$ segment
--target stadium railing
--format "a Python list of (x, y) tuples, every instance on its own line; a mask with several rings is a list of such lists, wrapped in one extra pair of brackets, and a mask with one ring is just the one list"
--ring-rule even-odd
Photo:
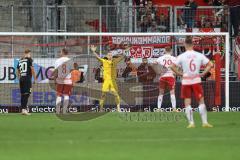
[(24, 5), (22, 6), (17, 5), (12, 5), (8, 6), (0, 6), (0, 31), (17, 32), (77, 32), (139, 32), (139, 24), (143, 21), (144, 17), (150, 18), (147, 30), (150, 32), (154, 31), (155, 24), (157, 26), (155, 31), (168, 32), (173, 31), (173, 14), (171, 6), (162, 7), (160, 6), (156, 6), (150, 9), (150, 10), (143, 7), (132, 6), (128, 7), (122, 6), (112, 6), (108, 5), (104, 6), (85, 6), (57, 5), (35, 6)]
[[(229, 23), (228, 8), (207, 6), (199, 6), (196, 11), (192, 11), (183, 6), (178, 6), (174, 7), (168, 6), (155, 6), (149, 9), (144, 7), (135, 6), (131, 7), (117, 6), (85, 6), (57, 5), (35, 6), (30, 6), (26, 5), (22, 6), (14, 5), (9, 6), (0, 6), (0, 31), (9, 32), (86, 32), (170, 32), (203, 31), (229, 31)], [(48, 44), (58, 41), (51, 37), (47, 37), (42, 39), (30, 39), (28, 43), (30, 44), (34, 43), (39, 44)], [(8, 52), (12, 53), (17, 51), (19, 49), (14, 49), (14, 39), (8, 40), (9, 44), (6, 49), (6, 44), (2, 49), (4, 53)], [(51, 53), (55, 52), (53, 49), (41, 51), (47, 53)], [(234, 71), (234, 66), (231, 64), (231, 70)], [(231, 59), (233, 62), (233, 57), (231, 53)], [(147, 26), (144, 22), (146, 18)], [(193, 27), (186, 26), (187, 24)], [(62, 39), (59, 40), (61, 43)]]
[(179, 31), (183, 32), (190, 31), (196, 32), (200, 31), (205, 32), (213, 31), (220, 32), (225, 32), (229, 31), (229, 9), (226, 7), (218, 6), (200, 6), (196, 9), (192, 9), (188, 7), (182, 6), (175, 6), (174, 9), (174, 26), (175, 32), (179, 32)]

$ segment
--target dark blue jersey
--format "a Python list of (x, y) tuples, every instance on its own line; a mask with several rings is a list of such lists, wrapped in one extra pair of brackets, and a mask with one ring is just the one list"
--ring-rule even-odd
[(33, 60), (31, 58), (25, 57), (21, 59), (20, 59), (18, 63), (17, 68), (18, 69), (20, 74), (20, 78), (30, 78), (32, 77), (32, 73), (31, 68), (33, 65)]

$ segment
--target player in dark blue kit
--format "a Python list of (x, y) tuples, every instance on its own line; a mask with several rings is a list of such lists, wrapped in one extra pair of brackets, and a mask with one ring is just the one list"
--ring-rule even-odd
[(22, 114), (25, 115), (30, 115), (30, 114), (27, 109), (27, 107), (28, 99), (31, 93), (32, 87), (32, 77), (34, 78), (34, 82), (33, 82), (34, 84), (36, 80), (36, 76), (33, 65), (33, 61), (31, 57), (31, 50), (27, 49), (26, 49), (24, 53), (24, 55), (19, 61), (17, 67), (17, 75), (19, 80), (21, 96), (21, 104)]

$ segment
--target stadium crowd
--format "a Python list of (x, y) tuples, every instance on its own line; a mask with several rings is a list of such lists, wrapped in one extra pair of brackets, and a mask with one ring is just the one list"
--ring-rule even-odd
[(137, 8), (138, 12), (137, 17), (137, 31), (140, 32), (166, 32), (170, 31), (170, 21), (169, 12), (168, 8), (160, 8), (163, 10), (160, 14), (160, 9), (158, 6), (154, 6), (152, 1), (150, 0), (146, 1), (137, 3)]
[[(191, 32), (192, 28), (198, 28), (202, 29), (206, 31), (212, 28), (217, 28), (224, 32), (228, 30), (228, 21), (230, 15), (230, 19), (234, 32), (234, 36), (238, 35), (239, 31), (239, 18), (238, 14), (240, 13), (239, 4), (240, 6), (240, 1), (236, 0), (204, 0), (205, 4), (209, 6), (215, 7), (217, 8), (199, 8), (197, 1), (193, 0), (187, 0), (183, 5), (184, 7), (180, 10), (177, 11), (177, 29), (186, 29)], [(169, 11), (170, 10), (169, 5), (155, 5), (152, 0), (136, 0), (135, 4), (137, 8), (137, 32), (167, 32), (171, 31), (170, 24), (171, 23)], [(227, 5), (231, 11), (228, 13)]]

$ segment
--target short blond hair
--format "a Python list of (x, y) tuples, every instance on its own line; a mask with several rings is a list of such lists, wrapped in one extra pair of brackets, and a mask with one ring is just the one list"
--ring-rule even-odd
[(25, 49), (24, 54), (27, 54), (31, 52), (31, 50), (29, 49)]
[(68, 53), (67, 49), (63, 48), (62, 51), (62, 52), (64, 55), (68, 55)]
[(193, 45), (193, 41), (191, 36), (187, 36), (185, 40), (185, 44), (188, 45)]

